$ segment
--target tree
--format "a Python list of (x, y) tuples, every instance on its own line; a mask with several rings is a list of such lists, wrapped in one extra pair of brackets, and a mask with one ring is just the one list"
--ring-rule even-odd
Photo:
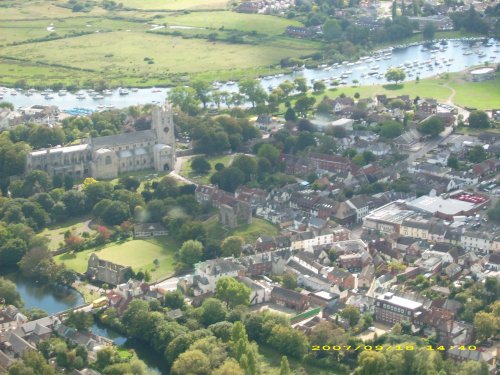
[(455, 170), (458, 170), (459, 168), (459, 162), (457, 157), (453, 155), (450, 155), (447, 161), (447, 166)]
[(16, 289), (16, 285), (11, 281), (7, 279), (0, 277), (0, 300), (2, 304), (9, 305), (13, 305), (19, 308), (23, 306), (23, 302), (21, 297), (19, 293), (18, 293)]
[(209, 83), (205, 81), (197, 80), (192, 83), (192, 86), (196, 93), (196, 96), (198, 100), (202, 102), (204, 108), (206, 108), (207, 104), (210, 99), (210, 87)]
[(256, 80), (250, 79), (245, 79), (239, 82), (239, 88), (240, 94), (244, 95), (247, 99), (249, 101), (252, 103), (252, 107), (254, 107), (258, 104), (264, 103), (267, 98), (267, 94), (260, 84), (260, 82)]
[(486, 112), (482, 111), (472, 111), (469, 115), (468, 119), (469, 125), (469, 127), (482, 129), (491, 127), (490, 126), (490, 121), (488, 116)]
[(257, 163), (256, 158), (250, 156), (244, 155), (239, 155), (234, 158), (231, 167), (237, 168), (243, 172), (247, 181), (250, 181), (256, 175), (257, 171)]
[(140, 185), (140, 181), (136, 178), (132, 176), (127, 176), (119, 179), (119, 183), (126, 189), (134, 192), (138, 189)]
[(271, 164), (271, 165), (275, 165), (280, 155), (280, 150), (274, 146), (268, 143), (266, 143), (259, 147), (257, 154), (258, 157), (267, 159)]
[(444, 129), (445, 127), (443, 122), (440, 118), (436, 116), (432, 116), (432, 117), (426, 120), (419, 125), (419, 131), (424, 134), (430, 135), (431, 137), (435, 137), (441, 133)]
[(325, 83), (321, 81), (315, 81), (313, 85), (313, 91), (316, 93), (320, 93), (324, 91), (325, 91), (326, 87)]
[(184, 296), (178, 291), (173, 291), (171, 292), (166, 292), (164, 296), (164, 303), (163, 301), (164, 306), (169, 308), (172, 309), (178, 309), (183, 307), (184, 305)]
[(232, 256), (236, 257), (236, 258), (240, 256), (242, 247), (243, 247), (244, 242), (242, 237), (236, 236), (232, 236), (225, 238), (221, 245), (221, 255), (224, 257)]
[(424, 40), (432, 40), (434, 37), (435, 31), (435, 27), (433, 23), (431, 22), (427, 22), (424, 26), (422, 32), (422, 33)]
[(303, 117), (307, 117), (307, 112), (311, 110), (314, 105), (317, 99), (313, 97), (309, 97), (304, 95), (297, 99), (295, 103), (294, 108), (296, 112), (297, 113)]
[(236, 361), (232, 358), (230, 358), (224, 362), (219, 368), (215, 369), (212, 373), (212, 375), (245, 375), (245, 373), (240, 366), (237, 361)]
[(172, 89), (171, 90), (168, 95), (169, 99), (174, 106), (178, 106), (182, 111), (191, 115), (197, 114), (199, 107), (200, 102), (197, 97), (197, 93), (195, 89), (188, 87), (177, 86)]
[(197, 156), (191, 160), (191, 167), (196, 173), (201, 174), (205, 174), (209, 172), (211, 168), (211, 165), (204, 156)]
[(33, 350), (27, 350), (23, 352), (21, 357), (21, 361), (17, 361), (9, 368), (8, 375), (55, 375), (56, 373), (54, 369), (48, 364), (42, 354), (37, 351)]
[(326, 41), (330, 42), (336, 40), (340, 38), (342, 34), (342, 29), (338, 21), (332, 18), (329, 18), (323, 25), (323, 37), (324, 37)]
[(215, 298), (207, 298), (203, 303), (201, 309), (201, 314), (200, 319), (201, 323), (206, 326), (223, 321), (224, 321), (226, 317), (227, 311), (221, 301)]
[(292, 375), (292, 371), (291, 370), (288, 362), (288, 358), (286, 356), (282, 356), (280, 366), (280, 370), (279, 375)]
[(68, 316), (64, 323), (68, 326), (74, 328), (78, 331), (88, 331), (93, 323), (93, 318), (92, 314), (86, 312), (80, 311), (75, 312), (71, 311)]
[(356, 306), (352, 305), (348, 305), (342, 310), (341, 315), (344, 318), (348, 320), (351, 327), (355, 326), (359, 321), (360, 317), (360, 312), (358, 308)]
[(470, 150), (469, 150), (467, 154), (467, 158), (470, 162), (475, 163), (480, 163), (485, 160), (486, 160), (487, 156), (485, 151), (482, 145), (476, 145)]
[(291, 107), (287, 109), (285, 113), (285, 120), (289, 122), (293, 122), (297, 120), (297, 116), (294, 110)]
[(283, 286), (288, 289), (295, 289), (297, 286), (297, 277), (291, 272), (285, 272), (284, 274), (283, 272), (282, 278)]
[(300, 92), (301, 94), (305, 94), (308, 90), (307, 81), (305, 78), (299, 77), (294, 79), (294, 82), (296, 90)]
[(397, 84), (398, 82), (403, 81), (406, 77), (404, 70), (397, 68), (390, 68), (385, 74), (385, 78), (389, 81), (393, 81)]
[(191, 266), (195, 263), (199, 262), (202, 258), (203, 252), (203, 247), (202, 243), (196, 240), (189, 240), (184, 242), (180, 250), (180, 260), (185, 264)]
[(358, 364), (358, 373), (361, 375), (384, 375), (387, 373), (386, 370), (387, 362), (385, 357), (382, 353), (374, 351), (364, 351), (359, 355)]
[(268, 341), (269, 345), (270, 345), (283, 354), (301, 360), (308, 350), (308, 342), (306, 336), (300, 331), (296, 330), (289, 326), (275, 325), (272, 329)]
[(396, 19), (397, 15), (397, 5), (396, 1), (393, 1), (391, 9), (391, 14), (393, 22)]
[(251, 290), (244, 284), (231, 277), (225, 276), (227, 277), (221, 277), (217, 282), (216, 287), (216, 291), (215, 296), (219, 299), (226, 303), (229, 308), (233, 308), (238, 305), (248, 305), (250, 301), (250, 296)]
[(499, 330), (498, 318), (497, 318), (492, 314), (481, 311), (476, 314), (474, 318), (474, 326), (476, 333), (476, 335), (479, 341), (483, 341), (497, 334)]
[(211, 178), (211, 182), (216, 184), (222, 189), (229, 192), (233, 192), (241, 185), (245, 182), (245, 176), (243, 172), (239, 168), (232, 167), (225, 168), (221, 171), (215, 174)]

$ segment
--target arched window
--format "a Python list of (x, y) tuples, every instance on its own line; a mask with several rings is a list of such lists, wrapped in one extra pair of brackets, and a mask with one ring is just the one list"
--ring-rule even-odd
[(106, 156), (105, 160), (105, 164), (108, 165), (112, 164), (112, 161), (111, 156), (107, 155), (109, 156)]

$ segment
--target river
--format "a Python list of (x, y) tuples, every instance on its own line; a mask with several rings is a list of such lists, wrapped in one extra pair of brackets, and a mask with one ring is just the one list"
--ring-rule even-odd
[[(339, 82), (340, 86), (353, 84), (357, 82), (363, 85), (381, 84), (386, 83), (384, 76), (385, 72), (391, 67), (401, 67), (406, 71), (406, 81), (415, 80), (417, 76), (422, 79), (448, 72), (458, 72), (473, 66), (489, 63), (493, 65), (500, 56), (500, 43), (493, 39), (488, 39), (471, 39), (449, 40), (442, 43), (436, 42), (431, 45), (416, 44), (404, 47), (379, 51), (358, 61), (332, 65), (323, 64), (321, 68), (313, 69), (301, 69), (288, 74), (279, 74), (260, 78), (262, 86), (269, 91), (276, 87), (285, 80), (292, 80), (298, 77), (306, 78), (309, 84), (317, 80), (322, 80), (328, 85), (334, 81)], [(120, 95), (119, 90), (112, 90), (98, 99), (93, 99), (87, 91), (81, 91), (81, 100), (74, 94), (68, 93), (60, 97), (58, 93), (50, 94), (52, 99), (48, 99), (40, 93), (34, 93), (30, 96), (12, 89), (0, 88), (0, 99), (13, 103), (15, 107), (27, 107), (35, 104), (50, 105), (55, 105), (64, 110), (79, 108), (94, 110), (109, 108), (123, 108), (133, 105), (162, 102), (168, 94), (169, 88), (155, 88), (130, 90), (127, 95)], [(238, 85), (235, 81), (224, 83), (214, 83), (214, 87), (220, 90), (234, 92), (238, 90)]]
[[(84, 304), (85, 302), (82, 296), (74, 289), (65, 287), (43, 286), (22, 278), (11, 275), (8, 278), (14, 282), (18, 291), (25, 303), (24, 307), (28, 309), (35, 308), (39, 308), (45, 311), (49, 314), (53, 314), (62, 311)], [(114, 341), (115, 344), (126, 348), (135, 350), (139, 358), (145, 362), (150, 372), (156, 374), (167, 374), (168, 369), (161, 355), (159, 355), (146, 345), (133, 339), (128, 339), (113, 331), (94, 322), (91, 331), (94, 333), (108, 338)]]

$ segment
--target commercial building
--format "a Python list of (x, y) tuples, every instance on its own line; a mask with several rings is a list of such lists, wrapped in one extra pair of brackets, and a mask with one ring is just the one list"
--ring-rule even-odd
[(421, 314), (423, 309), (423, 304), (412, 300), (396, 296), (392, 293), (388, 292), (383, 295), (377, 297), (375, 304), (375, 320), (381, 322), (389, 324), (394, 324), (401, 321), (406, 321), (413, 322), (413, 319)]

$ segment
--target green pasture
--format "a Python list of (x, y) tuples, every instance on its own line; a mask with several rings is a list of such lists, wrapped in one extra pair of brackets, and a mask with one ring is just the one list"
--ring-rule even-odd
[(258, 237), (263, 235), (274, 236), (278, 235), (279, 232), (277, 227), (265, 220), (256, 218), (254, 217), (251, 224), (241, 224), (236, 228), (231, 229), (222, 227), (219, 222), (218, 215), (214, 215), (204, 222), (204, 226), (207, 231), (209, 238), (215, 240), (222, 240), (229, 236), (240, 236), (244, 239), (246, 243), (254, 244)]
[(193, 12), (186, 14), (180, 14), (168, 15), (163, 19), (154, 20), (160, 24), (164, 22), (168, 25), (187, 26), (217, 30), (222, 28), (225, 30), (238, 30), (248, 32), (254, 31), (272, 36), (283, 34), (288, 25), (302, 26), (300, 22), (270, 15), (252, 14), (239, 13), (228, 11), (219, 11), (215, 12)]
[(453, 99), (453, 102), (458, 105), (466, 107), (470, 107), (480, 109), (496, 109), (500, 107), (500, 75), (497, 73), (496, 79), (482, 82), (473, 82), (453, 81), (449, 83), (449, 86), (456, 90), (456, 94)]
[(124, 7), (137, 9), (154, 10), (182, 10), (219, 9), (225, 9), (228, 4), (228, 0), (123, 0), (119, 2), (122, 3)]
[(212, 169), (208, 173), (204, 175), (200, 175), (192, 170), (191, 165), (191, 159), (184, 161), (181, 167), (180, 174), (182, 176), (192, 180), (200, 184), (210, 184), (210, 178), (216, 171), (214, 166), (218, 163), (222, 163), (226, 167), (228, 166), (231, 160), (232, 155), (223, 155), (221, 156), (207, 157), (206, 159), (211, 165)]
[[(132, 267), (133, 271), (149, 271), (153, 281), (160, 278), (168, 276), (174, 272), (175, 256), (178, 246), (171, 238), (164, 237), (145, 240), (131, 240), (123, 243), (115, 244), (96, 250), (88, 250), (76, 253), (67, 253), (59, 255), (54, 258), (56, 262), (63, 263), (69, 268), (74, 270), (79, 273), (83, 273), (87, 270), (88, 260), (91, 254), (94, 253), (101, 259), (107, 260), (119, 264)], [(159, 259), (159, 267), (156, 267), (153, 262), (155, 259)]]

